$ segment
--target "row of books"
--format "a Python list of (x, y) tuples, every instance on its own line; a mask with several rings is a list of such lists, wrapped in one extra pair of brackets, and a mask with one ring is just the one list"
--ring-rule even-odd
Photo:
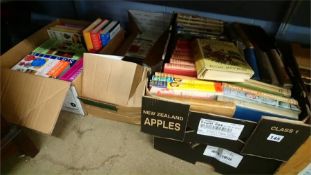
[[(164, 64), (163, 73), (157, 73), (150, 79), (149, 86), (149, 92), (153, 95), (170, 99), (182, 98), (181, 102), (192, 103), (193, 99), (197, 99), (195, 103), (211, 103), (208, 101), (218, 101), (219, 110), (224, 110), (222, 105), (228, 105), (228, 102), (235, 104), (235, 108), (234, 117), (242, 119), (257, 121), (264, 115), (286, 118), (297, 120), (301, 111), (297, 100), (291, 98), (291, 89), (282, 87), (256, 80), (254, 77), (255, 72), (246, 59), (244, 53), (243, 49), (238, 48), (234, 42), (214, 39), (196, 39), (192, 40), (178, 39), (174, 50), (168, 63)], [(204, 112), (209, 112), (209, 109), (203, 109)], [(192, 74), (188, 72), (196, 71)], [(218, 112), (214, 108), (213, 112)], [(219, 115), (223, 112), (219, 111)]]
[(90, 52), (97, 52), (108, 44), (110, 40), (112, 40), (121, 29), (120, 23), (118, 21), (98, 18), (94, 21), (87, 27), (83, 30), (83, 35), (87, 50)]
[(220, 20), (217, 20), (205, 17), (198, 16), (180, 13), (177, 13), (176, 20), (176, 26), (177, 34), (186, 35), (196, 37), (207, 38), (214, 37), (223, 33), (224, 29), (224, 22)]
[(177, 40), (175, 48), (169, 61), (169, 63), (165, 63), (164, 66), (164, 73), (173, 74), (175, 74), (187, 76), (196, 77), (197, 73), (195, 67), (191, 46), (191, 41), (187, 40)]
[(259, 27), (242, 24), (236, 23), (232, 23), (228, 28), (230, 37), (236, 45), (240, 46), (243, 51), (245, 58), (254, 71), (254, 74), (252, 78), (261, 81), (272, 84), (278, 86), (282, 86), (286, 88), (292, 88), (292, 83), (290, 78), (285, 67), (282, 54), (274, 45), (274, 41), (266, 34), (264, 30)]
[[(170, 99), (181, 98), (183, 102), (190, 102), (194, 99), (202, 100), (202, 103), (209, 103), (205, 100), (216, 100), (222, 102), (230, 102), (236, 105), (235, 117), (238, 118), (258, 121), (262, 115), (269, 115), (298, 120), (298, 117), (301, 111), (297, 101), (290, 97), (290, 90), (283, 88), (260, 82), (256, 80), (251, 80), (244, 82), (234, 83), (199, 80), (193, 77), (190, 77), (173, 74), (169, 74), (156, 72), (149, 81), (149, 93), (153, 95)], [(218, 105), (226, 105), (226, 103)]]

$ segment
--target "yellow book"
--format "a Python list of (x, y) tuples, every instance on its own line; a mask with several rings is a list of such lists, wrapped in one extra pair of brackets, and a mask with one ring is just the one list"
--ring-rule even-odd
[(195, 43), (194, 50), (195, 64), (197, 72), (197, 78), (199, 79), (221, 81), (238, 82), (242, 82), (246, 80), (251, 78), (254, 72), (248, 64), (243, 56), (239, 51), (237, 47), (232, 42), (216, 40), (202, 39), (197, 39)]
[(102, 20), (99, 18), (96, 19), (96, 20), (85, 29), (83, 31), (83, 35), (86, 45), (88, 51), (92, 51), (93, 50), (93, 46), (92, 41), (90, 35), (90, 31), (98, 25)]

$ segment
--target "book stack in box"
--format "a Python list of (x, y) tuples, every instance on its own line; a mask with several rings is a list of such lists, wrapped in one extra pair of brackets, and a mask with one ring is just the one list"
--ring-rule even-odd
[(120, 23), (118, 21), (98, 18), (94, 21), (87, 27), (83, 30), (83, 35), (87, 50), (87, 51), (92, 52), (97, 52), (99, 51), (109, 43), (116, 35), (121, 29)]
[[(211, 164), (220, 173), (273, 173), (283, 161), (287, 160), (294, 153), (296, 148), (310, 135), (303, 131), (311, 128), (299, 120), (302, 112), (300, 103), (292, 97), (290, 77), (284, 65), (282, 55), (272, 43), (271, 39), (261, 30), (254, 27), (235, 23), (226, 25), (230, 31), (224, 32), (224, 21), (178, 13), (176, 19), (174, 36), (170, 43), (174, 48), (167, 52), (167, 59), (163, 65), (163, 72), (155, 72), (149, 79), (147, 95), (143, 98), (142, 115), (142, 131), (154, 135), (154, 148), (192, 163), (199, 161)], [(262, 144), (264, 148), (258, 148)]]

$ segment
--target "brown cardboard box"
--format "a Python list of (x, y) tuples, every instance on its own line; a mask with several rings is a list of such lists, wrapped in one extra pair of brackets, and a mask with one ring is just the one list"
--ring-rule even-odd
[[(80, 99), (84, 102), (84, 106), (87, 112), (96, 116), (133, 124), (140, 124), (142, 97), (145, 93), (145, 89), (147, 84), (147, 75), (150, 69), (156, 69), (157, 65), (161, 65), (162, 61), (162, 56), (164, 51), (164, 47), (168, 37), (168, 33), (165, 29), (157, 41), (150, 50), (144, 61), (144, 66), (143, 66), (130, 62), (109, 59), (110, 56), (99, 55), (86, 53), (84, 56), (84, 69), (83, 73)], [(150, 13), (150, 15), (144, 16), (137, 16), (137, 14), (149, 14), (149, 12), (137, 11), (128, 11), (129, 23), (129, 28), (122, 43), (113, 54), (123, 56), (138, 33), (145, 32), (139, 27), (144, 26), (143, 28), (153, 27), (155, 21), (150, 22), (149, 18), (156, 19), (156, 15), (162, 15), (159, 13)], [(100, 53), (105, 54), (107, 50), (101, 50)], [(165, 27), (164, 25), (160, 27)]]
[[(44, 27), (18, 44), (2, 55), (0, 59), (1, 69), (1, 113), (6, 120), (13, 123), (48, 134), (52, 133), (64, 100), (68, 90), (71, 85), (76, 88), (79, 96), (82, 92), (81, 85), (81, 75), (75, 81), (71, 83), (64, 81), (53, 79), (45, 78), (33, 75), (10, 70), (10, 68), (26, 55), (30, 53), (34, 49), (49, 38), (46, 30), (51, 26), (61, 23), (63, 21), (67, 23), (78, 24), (84, 23), (87, 24), (87, 22), (63, 19), (59, 19)], [(113, 53), (118, 48), (124, 37), (124, 31), (121, 31), (110, 43), (107, 47), (104, 48), (104, 52), (108, 54)]]

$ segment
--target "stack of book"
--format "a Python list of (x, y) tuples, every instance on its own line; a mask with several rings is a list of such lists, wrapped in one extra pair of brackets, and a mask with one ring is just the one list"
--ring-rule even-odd
[[(239, 25), (236, 24), (231, 26), (236, 35), (230, 40), (225, 40), (206, 38), (199, 38), (195, 34), (191, 41), (177, 38), (175, 49), (168, 63), (164, 64), (163, 73), (157, 73), (150, 79), (149, 86), (150, 94), (163, 98), (175, 100), (187, 103), (194, 99), (202, 99), (235, 104), (235, 110), (233, 117), (246, 120), (259, 121), (263, 115), (298, 120), (301, 112), (297, 99), (291, 98), (290, 81), (289, 77), (277, 78), (281, 83), (276, 85), (272, 81), (266, 82), (261, 78), (264, 70), (257, 68), (257, 59), (256, 54), (266, 56), (265, 61), (271, 61), (272, 65), (278, 63), (279, 66), (270, 66), (273, 72), (277, 72), (281, 75), (286, 73), (281, 57), (277, 50), (272, 45), (263, 47), (258, 41), (245, 34), (242, 30)], [(184, 28), (179, 28), (180, 23), (183, 16), (180, 14), (177, 15), (177, 32)], [(196, 104), (201, 103), (206, 103), (206, 101), (196, 101)], [(219, 32), (213, 34), (221, 34), (221, 29)], [(207, 26), (200, 25), (203, 29)], [(259, 65), (265, 67), (263, 63)], [(193, 17), (188, 19), (194, 19)]]
[(180, 75), (188, 76), (192, 77), (196, 77), (196, 72), (193, 55), (192, 56), (191, 41), (189, 40), (180, 39), (176, 41), (176, 46), (171, 57), (169, 61), (169, 63), (165, 63), (164, 68), (164, 73)]
[[(68, 81), (73, 81), (78, 74), (81, 70), (82, 66), (81, 62), (83, 53), (85, 50), (81, 43), (70, 43), (66, 41), (57, 40), (53, 39), (49, 39), (41, 45), (33, 50), (30, 54), (26, 56), (14, 66), (13, 65), (12, 70), (15, 70), (45, 77), (48, 77), (60, 79)], [(71, 76), (68, 75), (69, 72), (71, 72)]]
[(244, 25), (246, 24), (233, 23), (229, 29), (231, 30), (230, 35), (231, 39), (240, 46), (245, 56), (245, 58), (254, 71), (254, 76), (253, 74), (252, 79), (257, 80), (278, 86), (281, 86), (287, 88), (292, 88), (292, 83), (289, 75), (284, 64), (283, 56), (279, 50), (274, 46), (274, 42), (266, 33), (262, 28), (256, 26)]
[(150, 89), (150, 93), (154, 95), (160, 96), (173, 97), (178, 97), (203, 99), (216, 99), (216, 95), (220, 95), (223, 93), (222, 84), (217, 82), (205, 81), (198, 80), (194, 78), (190, 77), (176, 75), (163, 73), (155, 73), (149, 83)]
[(108, 44), (110, 40), (112, 40), (121, 29), (120, 23), (117, 21), (99, 18), (94, 21), (87, 27), (83, 30), (83, 35), (86, 46), (88, 51), (91, 52), (97, 52), (99, 51)]
[(82, 70), (83, 64), (83, 54), (86, 50), (83, 43), (82, 31), (86, 26), (82, 24), (75, 24), (65, 23), (61, 23), (48, 28), (47, 31), (50, 38), (32, 51), (32, 52), (27, 55), (14, 66), (10, 69), (45, 77), (60, 79), (66, 81), (72, 81), (79, 75)]
[(224, 30), (224, 23), (223, 21), (209, 18), (192, 15), (187, 14), (177, 13), (176, 21), (177, 29), (177, 34), (186, 35), (190, 35), (195, 37), (208, 38), (216, 36), (221, 34)]
[(272, 116), (291, 119), (298, 120), (298, 117), (301, 111), (298, 104), (298, 101), (290, 97), (291, 92), (284, 88), (278, 87), (264, 83), (259, 82), (255, 80), (250, 81), (238, 83), (223, 83), (223, 91), (224, 91), (222, 96), (218, 96), (217, 100), (222, 101), (230, 101), (235, 103), (237, 107), (236, 108), (235, 117), (237, 118), (250, 120), (257, 121), (263, 116)]

